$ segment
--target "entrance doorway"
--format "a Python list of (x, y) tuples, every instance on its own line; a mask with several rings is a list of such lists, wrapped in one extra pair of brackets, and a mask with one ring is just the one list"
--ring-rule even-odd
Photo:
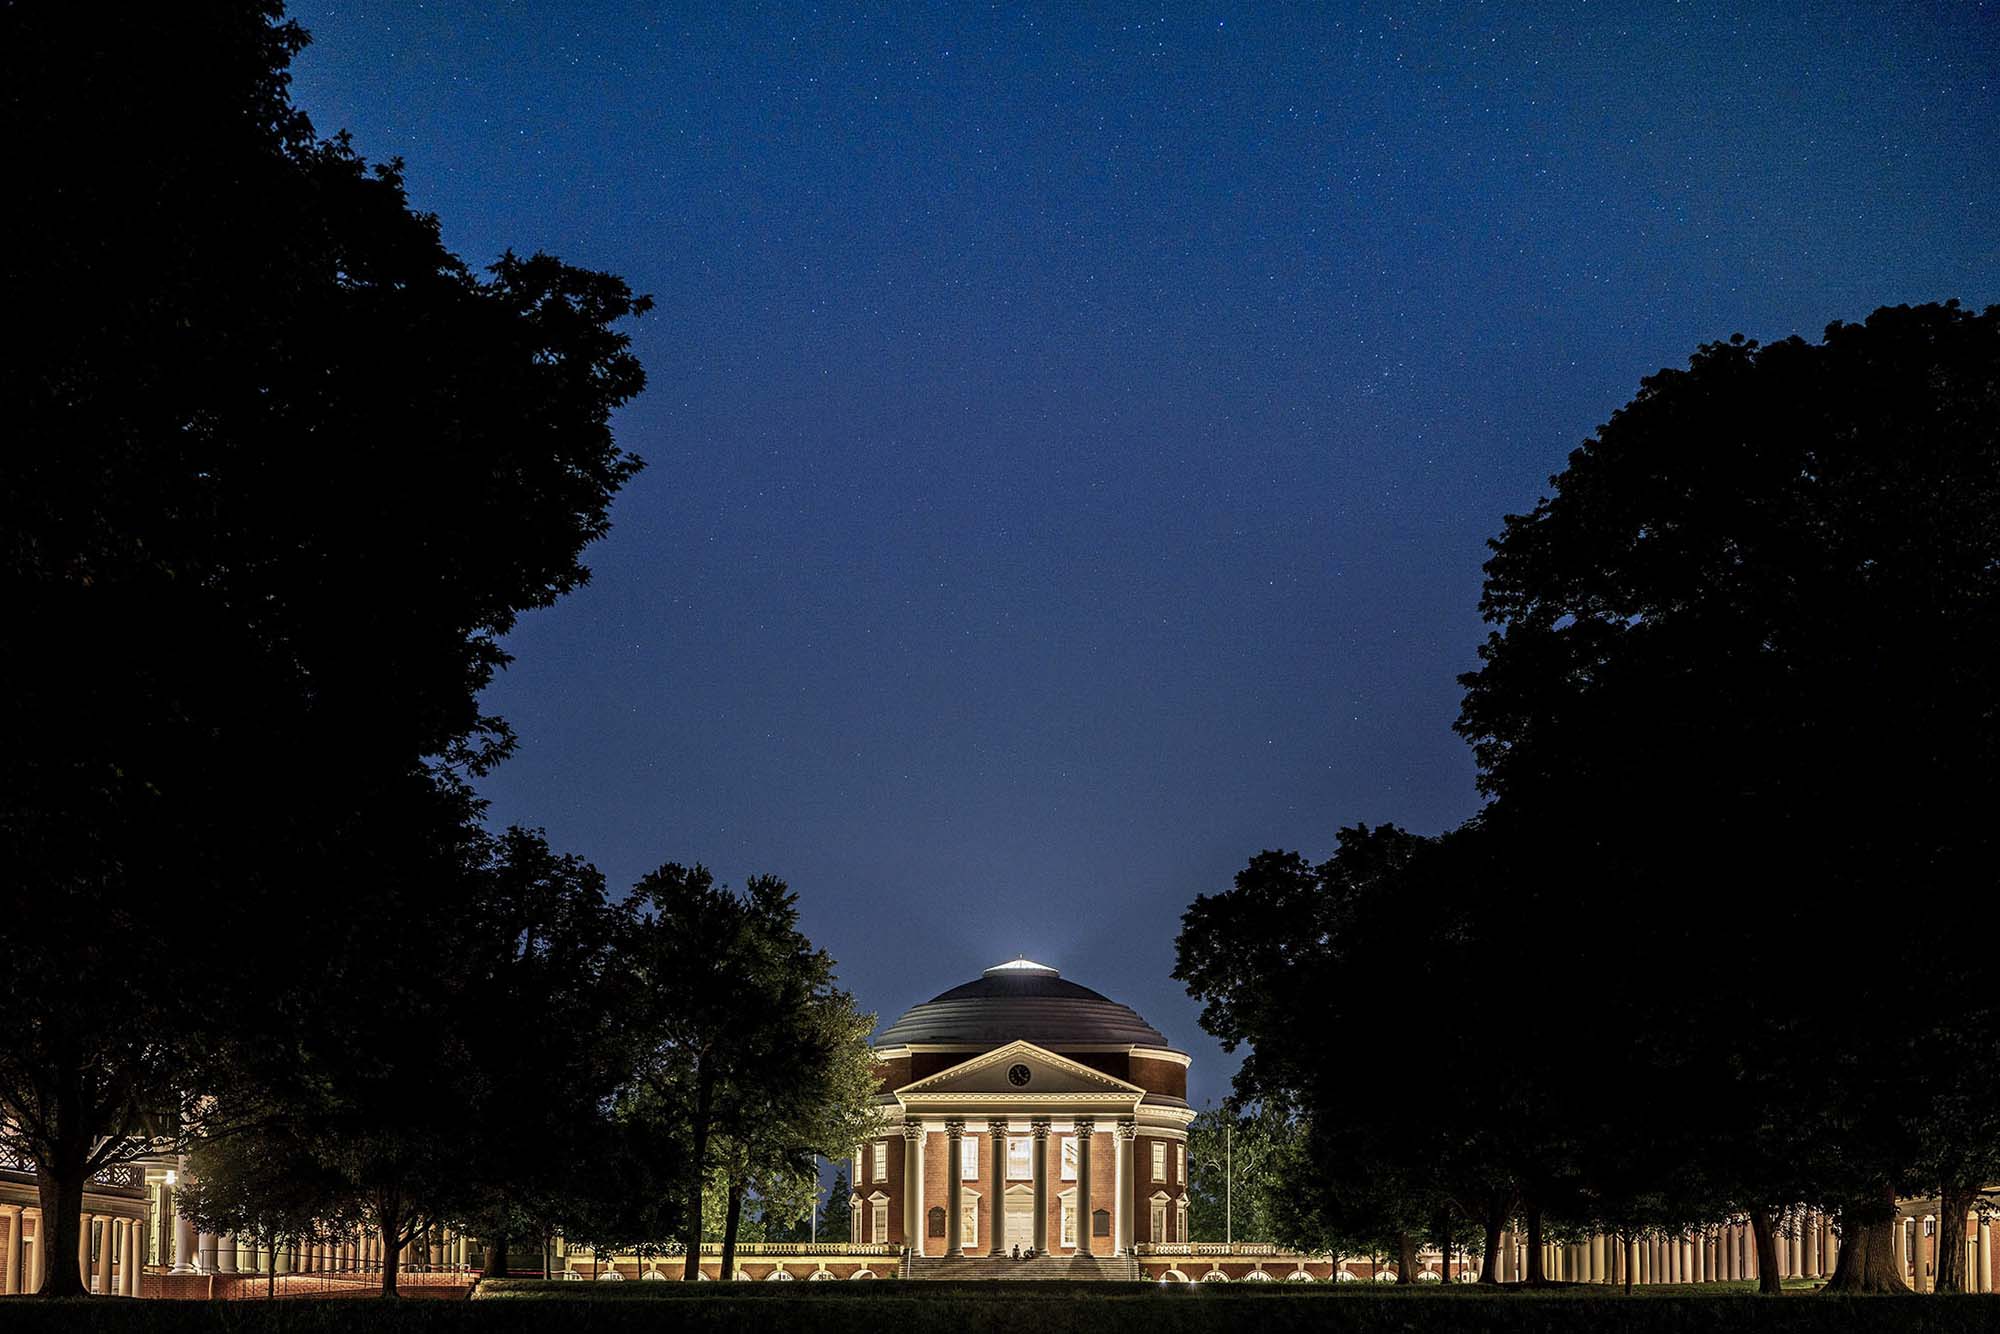
[(1008, 1251), (1017, 1245), (1025, 1249), (1033, 1243), (1033, 1197), (1031, 1188), (1015, 1187), (1008, 1191), (1005, 1201), (1005, 1233), (1002, 1239), (1002, 1249)]

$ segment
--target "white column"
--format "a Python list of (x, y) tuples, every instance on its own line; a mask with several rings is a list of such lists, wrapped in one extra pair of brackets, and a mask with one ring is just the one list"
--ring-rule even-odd
[(102, 1218), (102, 1237), (99, 1244), (97, 1263), (98, 1293), (106, 1295), (112, 1294), (113, 1267), (116, 1241), (116, 1227), (120, 1220), (108, 1215)]
[(956, 1257), (964, 1255), (962, 1231), (962, 1155), (964, 1125), (963, 1121), (946, 1121), (947, 1148), (946, 1159), (947, 1191), (946, 1252), (948, 1256)]
[(922, 1226), (922, 1204), (918, 1187), (922, 1146), (921, 1129), (918, 1124), (906, 1121), (901, 1128), (905, 1144), (902, 1179), (903, 1209), (903, 1228), (906, 1247), (914, 1254), (921, 1254)]
[(92, 1275), (90, 1262), (91, 1256), (92, 1226), (94, 1219), (93, 1215), (86, 1211), (80, 1214), (78, 1248), (78, 1261), (80, 1277), (86, 1291), (90, 1290)]
[(39, 1208), (29, 1208), (23, 1211), (24, 1221), (32, 1216), (36, 1224), (36, 1235), (30, 1250), (29, 1259), (27, 1290), (31, 1292), (39, 1291), (45, 1279), (46, 1243), (46, 1221)]
[(1983, 1293), (1992, 1293), (1993, 1268), (1992, 1227), (1990, 1219), (1980, 1218), (1977, 1231), (1976, 1291)]
[(917, 1229), (912, 1246), (913, 1252), (918, 1255), (924, 1254), (928, 1212), (926, 1172), (926, 1155), (928, 1135), (919, 1124), (914, 1157), (915, 1165), (914, 1185), (912, 1192), (916, 1202), (917, 1218)]
[[(1047, 1211), (1049, 1198), (1048, 1179), (1048, 1153), (1051, 1140), (1051, 1122), (1046, 1119), (1031, 1120), (1030, 1128), (1034, 1139), (1033, 1196), (1034, 1217), (1032, 1231), (1033, 1245), (1038, 1254), (1046, 1255), (1052, 1253), (1047, 1228)], [(948, 1175), (954, 1183), (958, 1180), (955, 1162), (950, 1168)]]
[(19, 1278), (21, 1259), (21, 1239), (23, 1224), (23, 1211), (22, 1206), (12, 1204), (0, 1205), (0, 1220), (8, 1230), (4, 1258), (4, 1277), (0, 1279), (0, 1293), (12, 1295), (19, 1291)]
[[(174, 1235), (174, 1257), (171, 1269), (172, 1273), (185, 1273), (194, 1272), (197, 1266), (196, 1255), (197, 1232), (192, 1221), (175, 1214), (173, 1219)], [(169, 1191), (169, 1197), (173, 1196), (175, 1192)]]
[(128, 1261), (126, 1295), (137, 1298), (143, 1294), (144, 1219), (136, 1219), (129, 1222), (126, 1252)]
[(1114, 1238), (1116, 1255), (1130, 1254), (1132, 1247), (1132, 1202), (1133, 1186), (1131, 1164), (1136, 1128), (1132, 1121), (1119, 1121), (1115, 1128), (1114, 1153)]
[(1078, 1118), (1073, 1122), (1078, 1155), (1076, 1243), (1073, 1253), (1088, 1256), (1094, 1254), (1094, 1240), (1092, 1234), (1092, 1222), (1094, 1210), (1092, 1160), (1092, 1146), (1095, 1134), (1095, 1121), (1089, 1118)]

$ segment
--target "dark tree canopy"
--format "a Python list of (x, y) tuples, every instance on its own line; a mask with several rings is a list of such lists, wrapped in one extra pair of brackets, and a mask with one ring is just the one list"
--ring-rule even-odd
[[(1183, 921), (1178, 971), (1224, 1045), (1248, 1044), (1238, 1096), (1281, 1101), (1308, 1127), (1311, 1167), (1281, 1193), (1294, 1234), (1339, 1238), (1372, 1218), (1380, 1235), (1438, 1208), (1485, 1225), (1489, 1278), (1498, 1228), (1525, 1222), (1531, 1281), (1539, 1279), (1539, 1239), (1597, 1229), (1619, 1236), (1748, 1218), (1768, 1254), (1778, 1212), (1800, 1202), (1841, 1217), (1840, 1290), (1898, 1289), (1888, 1224), (1897, 1193), (1940, 1196), (1939, 1287), (1962, 1286), (1963, 1219), (1978, 1190), (1997, 1179), (2000, 1019), (1984, 954), (2000, 931), (2000, 903), (1990, 891), (2000, 746), (2000, 309), (1886, 308), (1823, 339), (1705, 344), (1685, 370), (1661, 371), (1575, 454), (1532, 512), (1508, 518), (1488, 564), (1482, 610), (1492, 624), (1457, 727), (1475, 745), (1489, 804), (1474, 823), (1437, 841), (1344, 829), (1328, 864), (1270, 851), (1253, 858), (1231, 892), (1198, 898)], [(1359, 1037), (1372, 1009), (1380, 1035), (1367, 1050), (1365, 1096), (1354, 1096), (1356, 1055), (1293, 1040), (1301, 1028)]]
[[(0, 8), (0, 136), (23, 194), (0, 218), (0, 274), (11, 353), (0, 365), (9, 439), (0, 473), (0, 585), (12, 619), (0, 656), (0, 856), (10, 868), (0, 901), (20, 1015), (0, 1056), (0, 1109), (40, 1170), (54, 1253), (73, 1247), (81, 1182), (110, 1158), (172, 1143), (196, 1128), (194, 1095), (226, 1084), (238, 1049), (286, 1032), (318, 943), (330, 942), (368, 830), (408, 820), (449, 766), (477, 770), (503, 757), (512, 739), (477, 697), (507, 657), (498, 642), (522, 610), (544, 606), (586, 578), (581, 549), (605, 530), (610, 500), (640, 465), (612, 439), (610, 414), (644, 385), (619, 323), (648, 307), (617, 279), (537, 257), (504, 256), (481, 274), (441, 246), (436, 219), (410, 209), (395, 163), (370, 168), (342, 139), (323, 140), (288, 96), (287, 65), (306, 37), (273, 3), (141, 9), (111, 17), (86, 7), (18, 3)], [(77, 1274), (53, 1265), (50, 1291), (74, 1290)]]
[[(2000, 672), (1989, 646), (2000, 641), (2000, 309), (1975, 314), (1950, 305), (1880, 309), (1862, 325), (1831, 325), (1823, 342), (1710, 343), (1681, 371), (1661, 371), (1581, 449), (1532, 513), (1510, 518), (1495, 545), (1481, 608), (1497, 626), (1470, 677), (1459, 729), (1476, 743), (1494, 820), (1528, 846), (1587, 846), (1589, 864), (1553, 864), (1547, 889), (1564, 921), (1608, 880), (1642, 903), (1698, 888), (1721, 911), (1662, 914), (1650, 950), (1620, 964), (1635, 1004), (1597, 1012), (1625, 1030), (1663, 1038), (1661, 1052), (1730, 1113), (1710, 1155), (1733, 1159), (1752, 1206), (1811, 1194), (1848, 1212), (1851, 1232), (1883, 1251), (1886, 1198), (1897, 1189), (1939, 1189), (1936, 1171), (1917, 1171), (1913, 1137), (1929, 1132), (1910, 1095), (1954, 1065), (1935, 1059), (1968, 1023), (1995, 1037), (1991, 1020), (1928, 1004), (1926, 994), (1978, 994), (1976, 947), (2000, 926), (1984, 880), (1992, 863)], [(1842, 1284), (1885, 1287), (1887, 1256), (1850, 1244)], [(1674, 1051), (1673, 1032), (1734, 1035), (1732, 1044)], [(1932, 1010), (1933, 1039), (1911, 1046), (1910, 1015)], [(1810, 978), (1832, 994), (1823, 1005), (1799, 1005)], [(1810, 1162), (1797, 1155), (1806, 1143), (1831, 1147)], [(1897, 908), (1914, 896), (1927, 907), (1913, 918)]]

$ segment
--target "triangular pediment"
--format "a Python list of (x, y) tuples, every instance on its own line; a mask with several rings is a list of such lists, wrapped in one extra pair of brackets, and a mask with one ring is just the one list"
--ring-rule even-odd
[(1045, 1097), (1095, 1097), (1137, 1101), (1145, 1090), (1022, 1039), (979, 1055), (895, 1090), (895, 1096), (906, 1103), (911, 1100), (989, 1098), (1011, 1101), (1038, 1100)]

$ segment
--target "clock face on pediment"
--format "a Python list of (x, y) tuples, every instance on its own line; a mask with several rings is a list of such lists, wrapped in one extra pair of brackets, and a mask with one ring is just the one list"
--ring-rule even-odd
[(899, 1098), (968, 1099), (978, 1095), (992, 1095), (1006, 1100), (1083, 1095), (1136, 1101), (1144, 1092), (1139, 1087), (1030, 1044), (1019, 1042), (978, 1055), (897, 1090)]

